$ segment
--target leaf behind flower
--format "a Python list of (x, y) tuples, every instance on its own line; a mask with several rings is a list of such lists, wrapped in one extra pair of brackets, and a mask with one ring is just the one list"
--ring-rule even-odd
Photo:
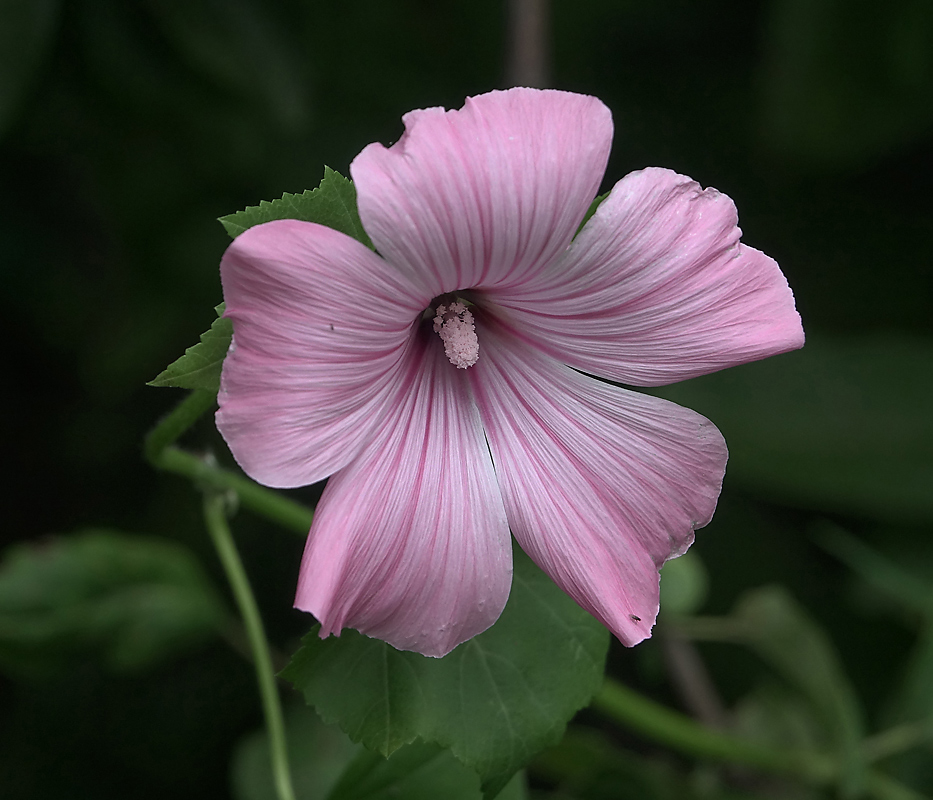
[(332, 228), (348, 235), (373, 249), (372, 243), (362, 226), (356, 202), (356, 191), (351, 181), (326, 166), (323, 179), (317, 188), (298, 194), (285, 193), (281, 198), (273, 201), (263, 201), (258, 205), (220, 218), (219, 220), (229, 235), (234, 238), (252, 226), (279, 219), (294, 219), (318, 223)]
[(231, 321), (223, 317), (224, 303), (215, 308), (218, 317), (212, 324), (210, 329), (201, 335), (199, 343), (186, 349), (185, 354), (172, 363), (147, 385), (158, 387), (172, 387), (218, 391), (223, 361), (229, 348), (233, 333)]
[(493, 797), (505, 787), (514, 773), (541, 749), (559, 741), (568, 720), (591, 699), (601, 685), (609, 633), (551, 582), (520, 550), (516, 549), (513, 588), (505, 610), (496, 625), (438, 660), (402, 651), (348, 629), (339, 636), (321, 640), (315, 627), (281, 675), (295, 685), (326, 722), (336, 723), (353, 739), (386, 757), (417, 738), (446, 747), (462, 762), (479, 773), (486, 798)]

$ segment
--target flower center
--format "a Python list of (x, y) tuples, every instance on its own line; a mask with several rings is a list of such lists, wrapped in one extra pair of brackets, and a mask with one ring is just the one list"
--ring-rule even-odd
[(475, 364), (479, 356), (479, 345), (472, 314), (464, 303), (457, 299), (446, 305), (437, 305), (433, 322), (433, 331), (439, 335), (445, 346), (445, 353), (451, 363), (459, 369), (465, 369)]

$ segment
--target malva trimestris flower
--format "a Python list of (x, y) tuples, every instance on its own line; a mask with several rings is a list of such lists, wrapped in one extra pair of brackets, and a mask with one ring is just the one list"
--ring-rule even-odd
[(641, 386), (666, 384), (801, 347), (804, 335), (788, 284), (773, 259), (741, 243), (735, 208), (729, 197), (666, 169), (649, 168), (623, 177), (575, 237), (605, 172), (613, 131), (610, 112), (598, 99), (577, 94), (517, 88), (469, 98), (462, 110), (424, 109), (405, 115), (405, 133), (394, 146), (368, 145), (351, 164), (361, 219), (378, 252), (339, 232), (313, 223), (281, 219), (244, 231), (228, 248), (220, 264), (225, 302), (235, 335), (223, 368), (217, 425), (245, 473), (269, 487), (298, 487), (329, 478), (308, 537), (295, 604), (319, 618), (323, 636), (351, 627), (403, 649), (439, 657), (492, 624), (504, 608), (511, 584), (511, 535), (552, 579), (628, 646), (649, 636), (659, 607), (659, 567), (684, 552), (715, 511), (727, 459), (726, 443), (711, 421), (675, 404), (604, 382)]

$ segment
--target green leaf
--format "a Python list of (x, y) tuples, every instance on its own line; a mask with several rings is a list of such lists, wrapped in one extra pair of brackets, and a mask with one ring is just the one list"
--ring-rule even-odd
[(327, 722), (337, 723), (353, 739), (386, 756), (418, 738), (450, 748), (460, 761), (479, 773), (486, 797), (494, 797), (537, 751), (559, 740), (570, 717), (588, 702), (601, 685), (609, 633), (562, 592), (516, 547), (515, 570), (511, 597), (498, 623), (440, 660), (396, 650), (382, 642), (346, 629), (339, 638), (320, 639), (316, 629), (303, 639), (303, 645), (281, 675), (297, 687)]
[[(363, 750), (349, 766), (334, 790), (327, 796), (327, 800), (394, 800), (399, 797), (408, 800), (481, 800), (480, 778), (474, 772), (463, 765), (448, 751), (436, 745), (417, 741), (398, 750), (387, 759), (371, 751)], [(500, 800), (523, 800), (526, 796), (523, 773), (517, 773), (499, 795)]]
[(19, 675), (55, 672), (77, 654), (96, 654), (108, 668), (117, 671), (136, 670), (163, 659), (168, 655), (216, 635), (225, 618), (224, 607), (190, 552), (181, 545), (162, 539), (102, 530), (90, 530), (36, 544), (32, 543), (11, 548), (0, 565), (0, 665)]
[(176, 387), (190, 389), (203, 389), (216, 393), (219, 389), (223, 361), (226, 356), (233, 334), (231, 321), (223, 317), (224, 303), (215, 308), (218, 318), (212, 323), (211, 328), (200, 336), (200, 342), (186, 349), (185, 354), (171, 364), (147, 385), (159, 387)]
[[(902, 679), (894, 684), (892, 695), (887, 702), (884, 716), (886, 724), (894, 725), (906, 723), (923, 724), (928, 731), (933, 731), (933, 622), (928, 618), (923, 624), (906, 663)], [(901, 779), (918, 786), (933, 786), (933, 762), (930, 757), (932, 747), (929, 732), (923, 747), (915, 747), (922, 742), (916, 742), (910, 752), (904, 752), (896, 759), (894, 773)]]
[[(300, 194), (284, 194), (281, 199), (270, 202), (264, 201), (258, 205), (219, 219), (233, 239), (251, 226), (279, 219), (296, 219), (315, 222), (345, 233), (371, 248), (372, 244), (362, 226), (356, 204), (356, 193), (352, 183), (335, 171), (325, 166), (324, 176), (319, 187)], [(231, 321), (222, 317), (224, 303), (216, 308), (218, 316), (208, 331), (201, 335), (199, 343), (186, 349), (185, 354), (171, 364), (147, 385), (159, 387), (174, 387), (218, 391), (223, 361), (226, 356), (233, 333)]]
[(597, 196), (592, 202), (588, 208), (574, 236), (577, 236), (589, 220), (596, 212), (601, 203), (609, 196), (610, 192), (605, 193)]
[[(306, 706), (294, 706), (285, 710), (286, 734), (293, 786), (297, 800), (390, 800), (400, 798), (407, 800), (481, 800), (480, 780), (477, 774), (459, 762), (447, 749), (418, 741), (402, 747), (387, 759), (354, 743), (336, 727), (324, 724), (314, 711)], [(231, 772), (233, 794), (236, 800), (277, 800), (278, 794), (272, 775), (267, 730), (262, 728), (243, 738), (235, 750)], [(519, 772), (499, 796), (499, 800), (525, 800), (524, 776)]]
[(730, 456), (726, 481), (776, 501), (822, 511), (864, 515), (883, 520), (908, 524), (933, 522), (933, 417), (930, 413), (930, 398), (933, 394), (933, 340), (919, 337), (891, 336), (833, 339), (810, 336), (803, 350), (658, 389), (652, 392), (706, 415), (720, 428), (729, 444)]
[(833, 523), (824, 521), (815, 528), (817, 542), (838, 558), (870, 585), (887, 594), (911, 610), (925, 616), (933, 623), (933, 583), (886, 557)]
[(234, 238), (252, 226), (278, 219), (295, 219), (318, 223), (347, 234), (372, 249), (372, 244), (362, 225), (357, 208), (355, 188), (351, 182), (335, 171), (325, 166), (324, 176), (318, 188), (298, 194), (285, 193), (280, 199), (272, 201), (262, 201), (259, 206), (254, 206), (233, 214), (221, 217), (220, 221), (230, 236)]
[(734, 727), (733, 732), (744, 738), (759, 742), (777, 750), (789, 750), (815, 752), (827, 749), (827, 732), (817, 719), (811, 704), (797, 692), (770, 679), (757, 687), (737, 703), (730, 714)]
[[(833, 523), (824, 521), (817, 529), (817, 542), (845, 563), (867, 584), (892, 598), (914, 615), (920, 615), (922, 622), (917, 640), (907, 662), (902, 680), (893, 685), (892, 700), (888, 707), (889, 724), (933, 718), (933, 582), (906, 564), (901, 564), (885, 556)], [(904, 559), (916, 559), (916, 552), (904, 553)]]
[[(288, 753), (293, 785), (297, 800), (322, 800), (342, 776), (348, 764), (364, 749), (359, 745), (352, 743), (347, 736), (334, 726), (325, 725), (314, 711), (303, 705), (286, 708), (284, 715)], [(279, 800), (272, 773), (267, 728), (263, 727), (240, 740), (235, 750), (231, 770), (232, 793), (237, 800)]]

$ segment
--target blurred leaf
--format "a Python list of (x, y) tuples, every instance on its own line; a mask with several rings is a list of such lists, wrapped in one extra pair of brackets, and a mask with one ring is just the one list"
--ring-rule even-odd
[(817, 528), (817, 542), (842, 561), (864, 581), (895, 599), (912, 611), (924, 615), (933, 623), (933, 584), (892, 561), (833, 523), (824, 522)]
[(660, 572), (661, 609), (666, 612), (682, 615), (695, 613), (702, 607), (707, 595), (709, 582), (707, 572), (701, 559), (692, 549), (682, 555), (666, 562)]
[(733, 710), (734, 732), (750, 739), (779, 749), (802, 751), (818, 751), (826, 749), (827, 739), (825, 732), (814, 714), (814, 710), (808, 701), (787, 688), (769, 681), (754, 690), (739, 701)]
[[(348, 765), (362, 750), (361, 746), (352, 743), (347, 736), (334, 726), (325, 725), (314, 711), (306, 706), (301, 705), (285, 709), (285, 721), (289, 762), (297, 800), (322, 800), (334, 786)], [(244, 737), (236, 747), (231, 768), (231, 780), (235, 800), (279, 800), (272, 775), (267, 732), (264, 727)]]
[(933, 719), (933, 620), (927, 622), (921, 630), (918, 640), (909, 659), (903, 680), (900, 683), (892, 704), (892, 721), (910, 721), (928, 719)]
[(739, 601), (733, 615), (740, 624), (744, 642), (750, 646), (808, 700), (826, 731), (843, 767), (842, 784), (845, 791), (857, 793), (865, 783), (865, 767), (860, 748), (864, 732), (862, 713), (858, 700), (832, 644), (823, 631), (782, 586), (771, 586), (747, 592)]
[[(328, 796), (326, 800), (394, 800), (399, 797), (408, 800), (480, 800), (482, 796), (479, 778), (476, 773), (463, 765), (448, 751), (436, 745), (417, 741), (399, 749), (387, 759), (370, 751), (362, 751), (349, 766), (338, 784)], [(527, 797), (523, 773), (517, 773), (498, 796), (500, 800), (523, 800)]]
[[(898, 681), (892, 681), (893, 692), (885, 712), (885, 721), (889, 724), (906, 723), (927, 721), (927, 725), (933, 725), (933, 621), (927, 620), (922, 628), (908, 660), (903, 678)], [(923, 747), (912, 748), (895, 759), (892, 771), (896, 776), (916, 786), (933, 786), (933, 746), (928, 739)]]
[(186, 349), (185, 354), (171, 364), (147, 385), (158, 387), (176, 387), (190, 389), (203, 389), (216, 393), (219, 389), (223, 361), (226, 356), (233, 334), (231, 321), (223, 317), (224, 303), (214, 308), (219, 317), (212, 323), (211, 328), (200, 336), (200, 342)]
[(8, 551), (0, 567), (0, 664), (19, 674), (48, 673), (64, 666), (75, 653), (97, 653), (108, 668), (118, 671), (140, 669), (216, 634), (224, 619), (224, 607), (189, 550), (168, 540), (103, 530), (90, 530), (38, 544), (17, 545)]
[(772, 6), (766, 51), (762, 131), (773, 148), (822, 162), (841, 163), (881, 155), (926, 133), (933, 122), (933, 5), (927, 0), (890, 0), (884, 3), (853, 3), (848, 0), (776, 0)]
[(933, 521), (933, 417), (930, 413), (930, 398), (933, 394), (933, 343), (929, 339), (892, 336), (835, 340), (810, 336), (803, 350), (655, 390), (657, 394), (705, 414), (722, 430), (731, 450), (726, 481), (749, 488), (776, 501), (819, 509), (907, 522)]
[(11, 125), (21, 102), (36, 71), (42, 63), (53, 42), (60, 8), (58, 0), (0, 0), (0, 136)]
[(285, 193), (280, 199), (272, 201), (262, 201), (259, 206), (254, 206), (233, 214), (221, 217), (220, 221), (230, 236), (234, 238), (247, 229), (255, 225), (278, 219), (295, 219), (319, 223), (349, 235), (369, 247), (374, 247), (362, 226), (357, 208), (355, 188), (351, 182), (335, 171), (325, 166), (323, 178), (318, 188), (298, 194)]
[(922, 616), (924, 620), (915, 648), (909, 660), (904, 680), (899, 684), (894, 696), (891, 722), (926, 719), (933, 716), (933, 584), (878, 552), (833, 523), (825, 522), (819, 528), (817, 541), (846, 564), (865, 582), (888, 595), (913, 612)]
[(727, 786), (718, 785), (697, 785), (678, 770), (669, 758), (627, 751), (601, 732), (573, 724), (559, 744), (540, 753), (529, 765), (528, 772), (538, 785), (543, 782), (556, 785), (555, 798), (572, 798), (578, 800), (736, 800), (753, 796)]
[(346, 629), (339, 638), (320, 639), (316, 629), (303, 639), (303, 644), (281, 676), (293, 682), (327, 722), (336, 722), (353, 739), (386, 756), (418, 738), (450, 748), (459, 760), (479, 772), (487, 798), (495, 795), (538, 750), (559, 740), (568, 719), (589, 701), (601, 685), (609, 633), (562, 592), (516, 547), (514, 580), (509, 601), (497, 624), (438, 660), (396, 650), (382, 642)]
[[(817, 542), (845, 563), (867, 584), (889, 596), (910, 611), (921, 616), (923, 620), (917, 640), (909, 657), (903, 675), (891, 680), (888, 700), (885, 711), (885, 722), (889, 725), (933, 720), (933, 584), (910, 569), (881, 554), (833, 523), (823, 521), (817, 531)], [(930, 758), (931, 748), (928, 743), (923, 750), (905, 753), (897, 759), (896, 775), (914, 785), (927, 785), (933, 777), (933, 766)], [(907, 557), (913, 558), (916, 554), (908, 552)]]

